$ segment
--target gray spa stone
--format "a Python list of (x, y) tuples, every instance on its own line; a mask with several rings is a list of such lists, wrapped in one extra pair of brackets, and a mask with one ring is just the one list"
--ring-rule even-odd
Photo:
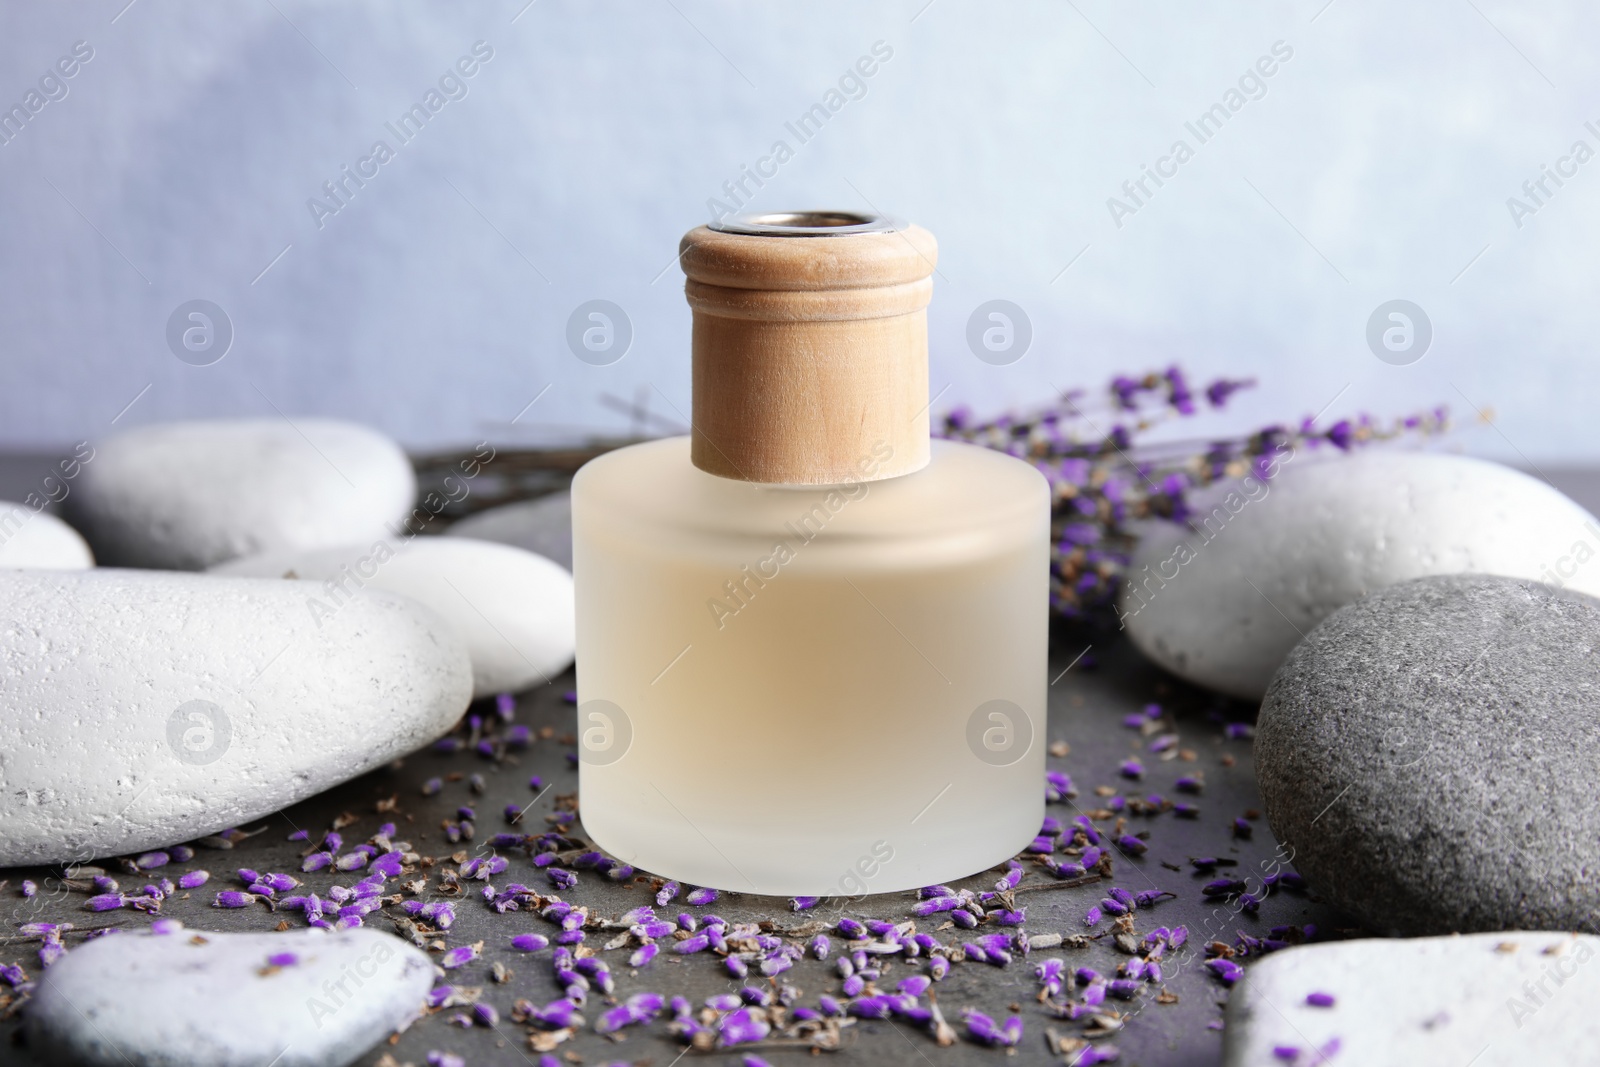
[(1600, 599), (1511, 578), (1460, 575), (1425, 578), (1390, 587), (1338, 611), (1311, 632), (1277, 673), (1261, 707), (1254, 762), (1270, 825), (1315, 893), (1382, 933), (1414, 934), (1525, 929), (1600, 931), (1600, 807), (1593, 794), (1600, 767)]
[(472, 669), (466, 648), (449, 623), (421, 604), (389, 593), (370, 590), (328, 619), (308, 609), (309, 583), (116, 569), (0, 571), (0, 867), (80, 861), (187, 841), (267, 815), (422, 747), (448, 731), (472, 697)]
[(468, 516), (452, 524), (445, 532), (446, 536), (471, 538), (514, 546), (543, 556), (558, 563), (570, 571), (572, 567), (572, 518), (570, 493), (561, 491), (533, 500), (503, 505)]
[(1256, 702), (1291, 649), (1317, 623), (1344, 605), (1398, 582), (1432, 575), (1474, 573), (1557, 582), (1600, 597), (1600, 521), (1545, 482), (1499, 464), (1457, 455), (1376, 449), (1348, 457), (1285, 456), (1270, 482), (1249, 476), (1195, 493), (1190, 526), (1159, 522), (1140, 538), (1120, 593), (1118, 612), (1131, 640), (1156, 663), (1194, 684)]
[[(1600, 1046), (1600, 1014), (1593, 1009), (1600, 997), (1600, 939), (1588, 935), (1522, 932), (1414, 939), (1361, 939), (1283, 949), (1247, 966), (1247, 976), (1232, 989), (1227, 1009), (1224, 1051), (1225, 1067), (1310, 1067), (1322, 1051), (1329, 1065), (1499, 1067), (1580, 1062)], [(1334, 1002), (1326, 1007), (1307, 1003), (1308, 995), (1330, 994)]]
[(50, 1063), (74, 1063), (94, 1067), (303, 1067), (343, 1067), (419, 1015), (435, 973), (428, 956), (395, 936), (366, 927), (336, 932), (313, 929), (278, 933), (198, 933), (180, 928), (163, 934), (121, 933), (88, 941), (39, 975), (35, 996), (25, 1009), (29, 1047)]
[(25, 504), (0, 500), (0, 569), (52, 569), (75, 570), (93, 567), (94, 559), (88, 545), (77, 531), (56, 516)]
[(318, 418), (273, 418), (164, 423), (140, 427), (96, 443), (96, 458), (83, 466), (78, 486), (64, 503), (70, 520), (85, 535), (101, 565), (197, 570), (240, 556), (275, 550), (305, 550), (371, 541), (388, 535), (412, 511), (416, 490), (413, 468), (396, 443), (376, 431), (353, 423)]

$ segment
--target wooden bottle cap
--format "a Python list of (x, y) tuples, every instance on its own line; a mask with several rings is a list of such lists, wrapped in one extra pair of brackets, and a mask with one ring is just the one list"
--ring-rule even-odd
[(930, 461), (926, 310), (938, 248), (930, 232), (876, 216), (842, 212), (797, 212), (738, 217), (690, 231), (681, 242), (680, 261), (687, 276), (686, 295), (693, 312), (693, 405), (691, 460), (701, 470), (730, 479), (773, 484), (826, 484), (883, 479), (917, 471)]

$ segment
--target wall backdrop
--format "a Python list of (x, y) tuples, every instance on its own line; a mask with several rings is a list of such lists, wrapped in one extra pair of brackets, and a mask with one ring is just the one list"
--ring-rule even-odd
[[(1600, 8), (1571, 2), (1530, 7), (1501, 0), (1204, 5), (922, 0), (757, 5), (699, 0), (434, 4), (101, 1), (0, 7), (0, 449), (45, 449), (147, 421), (222, 415), (329, 414), (374, 424), (416, 449), (486, 438), (520, 444), (683, 425), (688, 408), (688, 314), (674, 257), (680, 234), (725, 209), (823, 206), (891, 212), (932, 229), (942, 247), (930, 322), (936, 414), (964, 402), (982, 413), (1043, 402), (1054, 390), (1181, 362), (1195, 378), (1254, 375), (1262, 384), (1207, 431), (1318, 413), (1389, 415), (1444, 402), (1459, 415), (1493, 411), (1494, 425), (1467, 434), (1470, 449), (1520, 463), (1600, 461), (1595, 241), (1600, 234)], [(1019, 307), (1032, 337), (1020, 359), (981, 360), (967, 343), (973, 313), (994, 299)], [(615, 305), (609, 321), (615, 361), (568, 342), (574, 313), (596, 299)]]

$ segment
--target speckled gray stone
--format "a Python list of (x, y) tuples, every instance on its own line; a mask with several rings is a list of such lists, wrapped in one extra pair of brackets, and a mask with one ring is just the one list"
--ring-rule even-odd
[(428, 956), (390, 933), (362, 928), (329, 933), (318, 930), (240, 934), (175, 930), (165, 934), (122, 933), (86, 942), (41, 974), (27, 1013), (29, 1045), (49, 1062), (112, 1067), (336, 1067), (347, 1064), (419, 1014), (435, 973)]
[(1425, 578), (1390, 587), (1338, 611), (1307, 635), (1276, 675), (1262, 704), (1254, 758), (1270, 825), (1316, 893), (1383, 933), (1415, 934), (1523, 929), (1600, 931), (1600, 807), (1594, 793), (1600, 766), (1600, 599), (1518, 579), (1462, 575)]
[(473, 672), (466, 647), (447, 621), (420, 603), (373, 589), (327, 618), (307, 608), (314, 587), (302, 582), (97, 568), (83, 571), (0, 570), (0, 866), (70, 862), (175, 844), (259, 818), (416, 750), (446, 732), (468, 706)]
[(66, 515), (91, 545), (101, 565), (197, 570), (234, 558), (268, 551), (306, 550), (371, 541), (394, 533), (413, 507), (417, 487), (411, 465), (396, 443), (371, 428), (329, 418), (279, 418), (202, 420), (148, 425), (125, 431), (98, 443), (94, 461), (84, 464), (75, 490), (65, 500)]
[[(1293, 947), (1247, 964), (1247, 976), (1229, 995), (1224, 1056), (1225, 1067), (1313, 1067), (1322, 1051), (1328, 1065), (1494, 1067), (1586, 1062), (1600, 1044), (1600, 1018), (1593, 1009), (1600, 992), (1600, 939), (1582, 934), (1518, 932), (1412, 939), (1361, 939)], [(1332, 1005), (1307, 1004), (1307, 997), (1318, 992), (1333, 997)]]

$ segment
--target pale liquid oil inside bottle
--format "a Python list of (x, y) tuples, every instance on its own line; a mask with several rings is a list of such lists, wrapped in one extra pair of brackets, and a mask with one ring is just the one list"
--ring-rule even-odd
[(1049, 489), (1042, 475), (1022, 461), (974, 446), (934, 441), (932, 462), (916, 474), (831, 487), (775, 487), (719, 478), (691, 466), (687, 437), (628, 447), (595, 460), (580, 472), (573, 490), (582, 821), (594, 841), (625, 863), (684, 882), (762, 894), (845, 895), (895, 891), (971, 874), (1015, 855), (1038, 832), (1044, 805)]

